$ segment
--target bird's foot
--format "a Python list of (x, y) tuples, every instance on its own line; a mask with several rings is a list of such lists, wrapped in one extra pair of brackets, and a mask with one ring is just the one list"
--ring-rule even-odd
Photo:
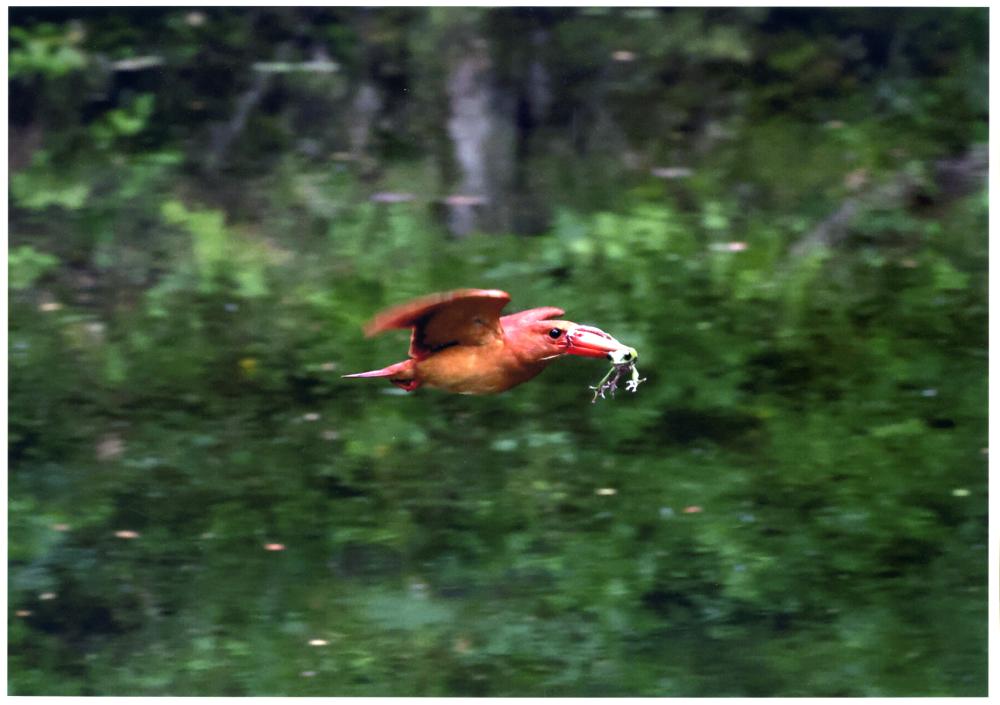
[(390, 379), (391, 383), (407, 392), (411, 392), (418, 388), (421, 383), (415, 379)]

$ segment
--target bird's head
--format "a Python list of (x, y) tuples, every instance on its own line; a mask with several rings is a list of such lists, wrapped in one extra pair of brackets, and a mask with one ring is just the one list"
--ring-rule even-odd
[(550, 360), (563, 355), (572, 355), (596, 358), (605, 358), (617, 364), (633, 361), (638, 357), (634, 348), (626, 346), (607, 333), (595, 327), (577, 324), (570, 321), (552, 320), (536, 321), (518, 331), (520, 352), (537, 361)]

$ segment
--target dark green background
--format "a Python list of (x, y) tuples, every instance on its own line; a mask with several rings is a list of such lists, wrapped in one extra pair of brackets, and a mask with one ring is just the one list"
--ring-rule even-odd
[[(977, 162), (987, 136), (987, 10), (550, 9), (22, 10), (10, 12), (9, 489), (8, 692), (23, 695), (390, 695), (815, 696), (986, 695), (987, 524), (987, 197)], [(403, 359), (405, 333), (364, 340), (360, 327), (379, 308), (425, 293), (462, 286), (507, 289), (519, 308), (552, 304), (638, 348), (646, 381), (636, 394), (590, 404), (603, 362), (561, 359), (537, 380), (498, 397), (452, 396), (424, 389), (408, 396), (382, 382), (339, 378)], [(457, 190), (461, 175), (448, 129), (450, 73), (474, 50), (487, 57), (499, 124), (515, 128), (509, 228), (449, 237), (438, 199)], [(363, 149), (350, 154), (351, 99), (366, 84), (382, 98)], [(254, 62), (307, 62), (321, 56), (339, 65), (333, 73), (290, 71), (263, 79)], [(543, 74), (549, 102), (535, 115), (525, 97)], [(160, 63), (131, 71), (121, 60), (147, 55)], [(413, 196), (396, 204), (370, 198), (389, 191)]]

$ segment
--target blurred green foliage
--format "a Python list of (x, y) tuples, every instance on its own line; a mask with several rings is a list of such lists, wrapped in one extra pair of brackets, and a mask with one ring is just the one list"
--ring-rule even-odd
[[(982, 188), (949, 200), (931, 195), (862, 204), (844, 239), (797, 254), (794, 248), (842, 203), (963, 150), (985, 137), (985, 10), (674, 11), (589, 9), (533, 12), (180, 10), (12, 15), (10, 67), (13, 113), (40, 125), (45, 138), (10, 178), (8, 692), (22, 695), (853, 696), (986, 694), (987, 199)], [(417, 143), (432, 144), (434, 91), (413, 98), (423, 114), (381, 138), (380, 174), (295, 149), (301, 116), (329, 85), (288, 78), (283, 107), (262, 106), (222, 173), (206, 167), (210, 131), (251, 80), (234, 67), (320, 41), (351, 76), (372, 58), (404, 63), (414, 85), (434, 86), (445, 69), (435, 45), (459, 22), (480, 27), (500, 56), (517, 53), (519, 30), (538, 22), (553, 33), (547, 61), (569, 101), (605, 101), (649, 158), (692, 165), (690, 177), (664, 180), (594, 152), (570, 160), (557, 149), (534, 158), (554, 215), (539, 237), (498, 234), (451, 240), (426, 202), (438, 182)], [(458, 285), (506, 289), (517, 306), (559, 305), (575, 320), (594, 323), (640, 351), (646, 382), (637, 393), (592, 405), (588, 388), (605, 370), (591, 361), (561, 360), (536, 381), (495, 398), (413, 393), (339, 376), (402, 359), (406, 334), (365, 340), (360, 327), (380, 307)], [(95, 104), (84, 89), (112, 79), (101, 66), (154, 48), (168, 60), (158, 77), (134, 76)], [(417, 195), (411, 202), (378, 203), (369, 194), (401, 185)], [(626, 49), (637, 54), (634, 74), (606, 58)]]

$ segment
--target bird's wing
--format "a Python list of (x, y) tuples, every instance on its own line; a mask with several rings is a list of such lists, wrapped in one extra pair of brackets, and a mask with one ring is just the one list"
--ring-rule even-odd
[(366, 335), (371, 336), (390, 329), (413, 328), (409, 355), (414, 358), (421, 358), (437, 350), (453, 345), (465, 345), (478, 346), (500, 339), (503, 335), (499, 314), (511, 298), (508, 293), (498, 290), (462, 289), (425, 296), (393, 307), (377, 314), (365, 328)]

